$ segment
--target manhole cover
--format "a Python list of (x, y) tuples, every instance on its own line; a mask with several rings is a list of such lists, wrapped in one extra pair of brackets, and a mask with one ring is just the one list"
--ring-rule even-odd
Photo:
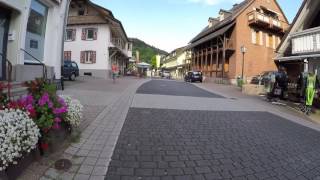
[(67, 159), (61, 159), (55, 162), (55, 169), (60, 170), (66, 171), (70, 169), (72, 165), (71, 161)]
[(228, 98), (232, 100), (237, 100), (237, 98)]

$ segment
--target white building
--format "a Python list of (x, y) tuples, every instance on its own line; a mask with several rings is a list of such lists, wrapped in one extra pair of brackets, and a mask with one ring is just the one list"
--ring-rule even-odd
[(64, 60), (71, 60), (77, 62), (80, 70), (80, 75), (91, 75), (97, 77), (108, 78), (110, 74), (112, 64), (115, 63), (118, 65), (121, 75), (125, 72), (130, 59), (132, 56), (132, 46), (120, 21), (113, 16), (112, 12), (91, 2), (88, 0), (72, 0), (70, 5), (69, 12), (68, 21), (65, 39), (64, 56)]
[(190, 65), (191, 55), (190, 51), (186, 50), (185, 47), (181, 47), (174, 50), (168, 55), (163, 58), (163, 62), (162, 69), (170, 72), (171, 77), (175, 79), (183, 79), (187, 71), (190, 70)]
[[(63, 44), (63, 36), (67, 9), (69, 0), (0, 0), (0, 53), (4, 55), (0, 57), (0, 80), (5, 80), (9, 78), (8, 69), (10, 63), (14, 66), (13, 67), (12, 79), (18, 81), (33, 80), (34, 78), (43, 76), (43, 68), (40, 63), (46, 64), (48, 70), (47, 74), (48, 78), (61, 79), (61, 68)], [(32, 57), (26, 53), (32, 54)], [(6, 58), (10, 62), (6, 62)], [(36, 59), (40, 61), (39, 63)]]

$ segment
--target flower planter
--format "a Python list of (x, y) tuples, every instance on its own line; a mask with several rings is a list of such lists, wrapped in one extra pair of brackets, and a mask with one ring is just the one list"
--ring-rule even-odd
[(25, 153), (22, 157), (17, 160), (18, 163), (15, 165), (13, 164), (9, 165), (5, 171), (1, 171), (0, 174), (0, 179), (7, 180), (14, 180), (18, 178), (28, 167), (31, 163), (39, 159), (40, 155), (39, 149), (37, 148), (28, 153)]
[(48, 149), (50, 153), (52, 153), (56, 152), (60, 149), (61, 149), (65, 140), (70, 134), (70, 133), (67, 126), (64, 124), (62, 124), (60, 129), (50, 131), (49, 135), (50, 139), (49, 145), (49, 149)]

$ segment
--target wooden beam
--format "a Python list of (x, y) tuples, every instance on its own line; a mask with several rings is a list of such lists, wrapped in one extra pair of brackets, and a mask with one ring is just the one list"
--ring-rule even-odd
[(208, 71), (208, 48), (206, 48), (205, 62), (205, 70)]
[(222, 67), (222, 78), (224, 78), (225, 69), (224, 65), (225, 67), (226, 57), (226, 36), (224, 33), (223, 42), (223, 52)]
[(219, 41), (217, 37), (217, 39), (216, 54), (216, 79), (218, 77), (218, 73), (219, 59)]

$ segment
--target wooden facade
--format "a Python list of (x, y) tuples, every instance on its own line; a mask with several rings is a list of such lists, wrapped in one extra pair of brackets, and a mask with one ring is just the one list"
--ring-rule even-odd
[(276, 0), (264, 1), (266, 0), (246, 0), (241, 3), (234, 5), (232, 9), (228, 10), (220, 10), (218, 18), (209, 18), (209, 25), (193, 39), (191, 41), (188, 47), (192, 50), (191, 70), (201, 70), (206, 77), (223, 78), (234, 80), (242, 74), (242, 59), (243, 55), (240, 51), (240, 46), (245, 46), (249, 51), (245, 54), (244, 75), (249, 78), (262, 73), (263, 71), (276, 70), (276, 66), (273, 60), (275, 56), (275, 50), (288, 27), (288, 22)]

